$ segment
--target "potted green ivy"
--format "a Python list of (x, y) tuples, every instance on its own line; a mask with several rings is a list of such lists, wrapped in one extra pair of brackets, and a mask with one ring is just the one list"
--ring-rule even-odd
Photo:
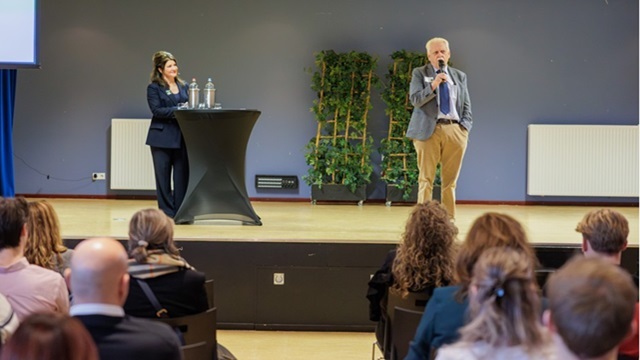
[(311, 88), (319, 94), (311, 110), (314, 114), (318, 125), (316, 136), (311, 139), (306, 147), (305, 159), (310, 168), (303, 180), (312, 187), (312, 200), (334, 200), (357, 201), (361, 204), (366, 198), (366, 185), (370, 183), (373, 169), (370, 156), (373, 142), (367, 130), (367, 124), (370, 105), (371, 88), (379, 82), (374, 72), (378, 60), (368, 54), (360, 52), (338, 53), (332, 50), (326, 50), (317, 54), (315, 60), (316, 70), (313, 74)]

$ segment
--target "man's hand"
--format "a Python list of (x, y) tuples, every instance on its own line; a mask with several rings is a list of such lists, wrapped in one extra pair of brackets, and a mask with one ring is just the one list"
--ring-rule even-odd
[(436, 90), (441, 83), (446, 83), (448, 78), (446, 73), (438, 73), (434, 79), (431, 84), (432, 90)]

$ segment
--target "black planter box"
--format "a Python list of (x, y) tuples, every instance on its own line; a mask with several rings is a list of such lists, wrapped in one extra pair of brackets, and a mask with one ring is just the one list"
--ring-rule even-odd
[(352, 193), (347, 186), (336, 184), (325, 184), (321, 187), (317, 185), (312, 185), (311, 190), (311, 197), (313, 202), (320, 201), (334, 201), (357, 202), (360, 204), (366, 199), (366, 186), (364, 185), (357, 188), (355, 193)]
[[(417, 201), (418, 185), (413, 185), (410, 195), (408, 199), (403, 199), (403, 192), (396, 185), (392, 184), (387, 184), (386, 189), (386, 205), (389, 206), (394, 202), (403, 203), (416, 203)], [(441, 201), (441, 190), (440, 186), (437, 185), (433, 187), (432, 199), (435, 200)]]

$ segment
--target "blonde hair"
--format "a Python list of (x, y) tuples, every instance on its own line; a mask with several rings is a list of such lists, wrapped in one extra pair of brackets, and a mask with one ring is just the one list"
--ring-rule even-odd
[(458, 230), (451, 221), (445, 209), (436, 201), (431, 201), (416, 205), (409, 217), (401, 242), (398, 247), (392, 270), (394, 281), (392, 288), (397, 291), (404, 297), (411, 291), (418, 291), (430, 286), (437, 287), (449, 285), (453, 278), (453, 259), (454, 243)]
[(28, 226), (29, 231), (28, 239), (24, 254), (29, 263), (56, 271), (56, 265), (64, 263), (60, 254), (68, 250), (63, 244), (58, 217), (52, 205), (45, 200), (29, 202), (28, 207), (29, 211)]
[(179, 259), (179, 251), (174, 243), (173, 236), (173, 220), (164, 214), (161, 210), (152, 208), (138, 211), (132, 217), (129, 226), (129, 240), (128, 244), (130, 257), (133, 257), (138, 263), (147, 263), (148, 250), (160, 250)]
[(526, 254), (514, 249), (501, 247), (488, 249), (482, 253), (474, 268), (472, 284), (473, 291), (470, 297), (469, 313), (472, 320), (460, 330), (462, 341), (473, 343), (480, 341), (484, 342), (491, 346), (522, 346), (526, 349), (532, 349), (544, 343), (547, 339), (540, 326), (540, 300), (535, 282), (534, 265)]

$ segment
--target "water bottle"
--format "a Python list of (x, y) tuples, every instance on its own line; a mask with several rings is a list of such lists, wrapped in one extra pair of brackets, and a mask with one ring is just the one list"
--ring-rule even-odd
[(189, 85), (189, 108), (193, 109), (197, 109), (199, 105), (199, 90), (198, 85), (195, 78), (193, 78), (191, 83)]
[(208, 81), (205, 86), (204, 91), (204, 104), (205, 108), (209, 109), (214, 108), (215, 100), (215, 88), (213, 83), (212, 82), (211, 78), (208, 78)]

